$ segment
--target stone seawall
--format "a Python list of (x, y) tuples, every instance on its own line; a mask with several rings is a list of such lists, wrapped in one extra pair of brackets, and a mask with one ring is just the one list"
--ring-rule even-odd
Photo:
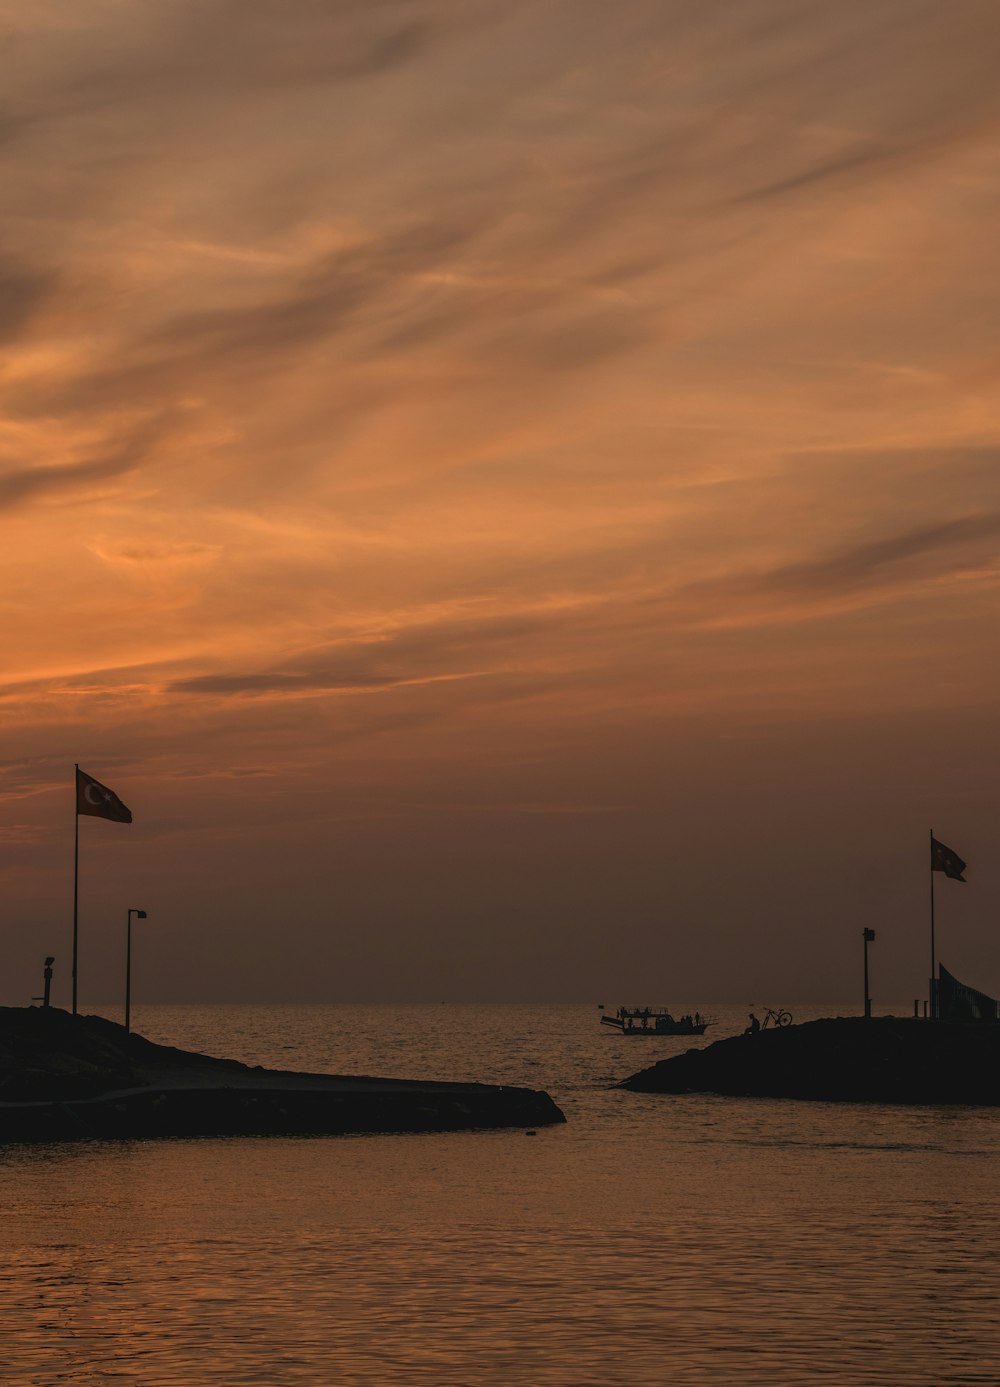
[(0, 1143), (167, 1137), (297, 1135), (340, 1135), (353, 1133), (438, 1132), (509, 1127), (536, 1127), (566, 1120), (554, 1102), (543, 1092), (509, 1087), (473, 1086), (353, 1089), (340, 1092), (333, 1087), (299, 1088), (292, 1079), (289, 1087), (269, 1087), (140, 1089), (83, 1100), (0, 1105)]
[(661, 1061), (623, 1081), (619, 1087), (638, 1092), (673, 1093), (711, 1092), (725, 1095), (841, 1101), (870, 1101), (887, 1103), (1000, 1105), (1000, 1025), (983, 1023), (948, 1023), (893, 1017), (870, 1018), (853, 1017), (821, 1020), (727, 1039)]
[(510, 1086), (297, 1073), (267, 1069), (156, 1045), (101, 1017), (72, 1016), (56, 1009), (0, 1009), (0, 1143), (162, 1137), (426, 1132), (549, 1125), (566, 1119), (546, 1092)]

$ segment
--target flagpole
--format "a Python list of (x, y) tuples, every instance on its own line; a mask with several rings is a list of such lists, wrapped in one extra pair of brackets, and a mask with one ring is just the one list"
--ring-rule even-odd
[(937, 1014), (936, 959), (935, 936), (934, 868), (934, 853), (933, 848), (934, 840), (933, 829), (930, 833), (930, 935), (931, 957), (930, 994), (930, 1007), (931, 1019), (936, 1019)]
[(79, 764), (75, 763), (74, 772), (74, 819), (75, 823), (74, 844), (74, 879), (73, 902), (72, 976), (72, 1014), (77, 1015), (77, 971), (78, 949), (78, 863), (79, 821), (78, 804)]

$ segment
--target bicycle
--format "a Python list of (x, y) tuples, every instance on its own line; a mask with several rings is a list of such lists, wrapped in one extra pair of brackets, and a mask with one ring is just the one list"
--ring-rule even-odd
[(791, 1024), (793, 1019), (792, 1014), (786, 1010), (775, 1010), (771, 1008), (767, 1008), (761, 1023), (761, 1030), (766, 1029), (769, 1023), (773, 1023), (773, 1027), (782, 1027)]

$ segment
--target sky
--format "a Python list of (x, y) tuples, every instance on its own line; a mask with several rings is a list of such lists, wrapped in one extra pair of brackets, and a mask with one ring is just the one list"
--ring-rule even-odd
[(1000, 545), (999, 9), (991, 0), (322, 0), (0, 0), (6, 90), (0, 103), (0, 519), (1, 1001), (21, 1006), (40, 990), (42, 957), (56, 956), (54, 1000), (69, 1003), (75, 762), (133, 809), (133, 825), (80, 820), (80, 1009), (121, 1000), (127, 909), (148, 911), (136, 928), (133, 996), (150, 1001), (557, 1000), (656, 1005), (861, 1003), (862, 928), (877, 929), (871, 954), (874, 1009), (927, 996), (931, 830), (969, 862), (966, 885), (935, 876), (937, 954), (962, 980), (1000, 994), (998, 724)]

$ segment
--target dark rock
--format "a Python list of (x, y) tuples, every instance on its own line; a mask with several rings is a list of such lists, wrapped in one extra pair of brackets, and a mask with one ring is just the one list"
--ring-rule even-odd
[(0, 1008), (0, 1103), (88, 1098), (113, 1089), (139, 1086), (169, 1071), (173, 1074), (211, 1071), (219, 1075), (247, 1070), (245, 1065), (151, 1043), (138, 1034), (127, 1035), (122, 1026), (98, 1016), (75, 1015), (53, 1008)]
[(640, 1092), (675, 1093), (711, 1092), (725, 1095), (891, 1103), (1000, 1105), (1000, 1025), (984, 1023), (950, 1023), (891, 1017), (870, 1018), (853, 1017), (828, 1019), (724, 1039), (710, 1046), (665, 1059), (623, 1081), (618, 1087)]
[(300, 1073), (266, 1069), (155, 1044), (101, 1017), (77, 1016), (52, 1008), (0, 1009), (0, 1142), (102, 1138), (445, 1131), (564, 1123), (564, 1116), (546, 1092), (507, 1086)]

